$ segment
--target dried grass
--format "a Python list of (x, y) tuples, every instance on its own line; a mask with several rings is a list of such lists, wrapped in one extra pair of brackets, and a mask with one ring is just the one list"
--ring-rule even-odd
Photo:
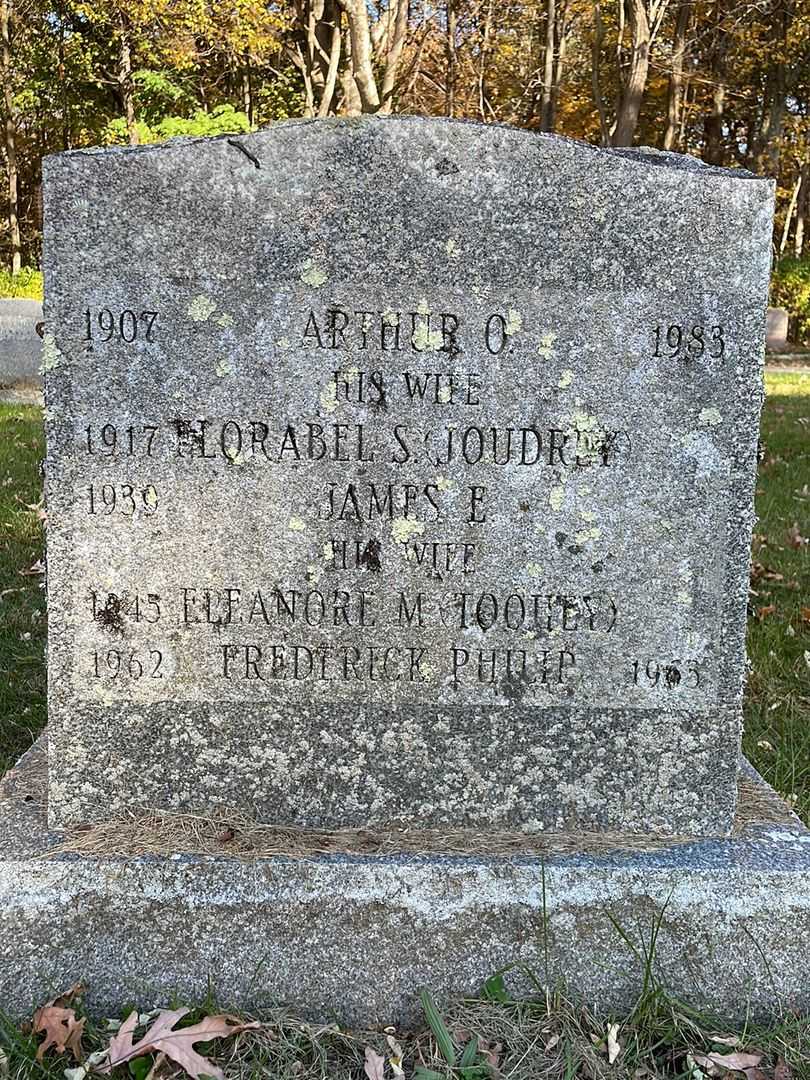
[[(237, 812), (222, 811), (213, 815), (145, 811), (93, 826), (68, 831), (64, 839), (44, 857), (71, 854), (99, 857), (167, 856), (180, 853), (225, 856), (246, 859), (279, 857), (298, 858), (335, 854), (388, 856), (396, 854), (509, 857), (575, 854), (605, 855), (614, 852), (652, 852), (694, 842), (695, 837), (606, 832), (556, 833), (532, 833), (492, 829), (347, 828), (333, 830), (263, 825)], [(734, 835), (739, 835), (752, 825), (763, 823), (787, 824), (796, 822), (786, 804), (751, 779), (742, 776)]]

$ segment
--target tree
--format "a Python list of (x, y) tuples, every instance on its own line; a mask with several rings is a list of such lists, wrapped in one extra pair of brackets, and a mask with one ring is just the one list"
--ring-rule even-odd
[(17, 124), (12, 86), (14, 77), (12, 58), (12, 21), (11, 0), (0, 0), (0, 73), (3, 83), (3, 131), (8, 189), (8, 225), (11, 253), (11, 271), (15, 274), (21, 270), (21, 237), (19, 219), (19, 206), (17, 148)]

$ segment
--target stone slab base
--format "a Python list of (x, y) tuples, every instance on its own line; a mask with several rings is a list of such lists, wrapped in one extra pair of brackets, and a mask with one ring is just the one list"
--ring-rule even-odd
[[(80, 978), (89, 986), (88, 1005), (93, 1013), (111, 1015), (133, 999), (144, 1005), (202, 998), (211, 984), (221, 1004), (250, 1008), (289, 1002), (314, 1019), (364, 1023), (408, 1023), (421, 984), (440, 995), (473, 992), (499, 967), (520, 961), (543, 983), (563, 979), (569, 992), (603, 1010), (627, 1008), (642, 987), (642, 962), (617, 931), (614, 920), (641, 953), (663, 911), (653, 966), (661, 980), (677, 995), (730, 1020), (752, 1012), (769, 1016), (786, 1007), (810, 1011), (810, 834), (749, 768), (735, 838), (661, 845), (653, 851), (623, 850), (591, 855), (548, 853), (506, 857), (419, 855), (320, 855), (247, 859), (178, 853), (168, 857), (79, 856), (56, 851), (62, 837), (47, 833), (44, 799), (44, 751), (39, 744), (6, 776), (0, 800), (0, 1002), (16, 1016)], [(523, 975), (508, 976), (516, 992), (528, 987)]]

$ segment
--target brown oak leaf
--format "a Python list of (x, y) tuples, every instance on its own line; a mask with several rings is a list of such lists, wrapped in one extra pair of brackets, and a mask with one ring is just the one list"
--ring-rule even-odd
[(761, 1071), (757, 1068), (762, 1060), (762, 1055), (740, 1052), (728, 1054), (711, 1053), (707, 1055), (694, 1054), (693, 1058), (696, 1064), (711, 1076), (721, 1076), (728, 1072), (740, 1072), (745, 1074), (748, 1080), (760, 1080)]
[(52, 1048), (59, 1054), (69, 1051), (77, 1062), (82, 1060), (83, 1056), (81, 1042), (86, 1020), (77, 1018), (73, 1009), (67, 1007), (70, 1001), (83, 990), (82, 984), (76, 984), (65, 993), (49, 1001), (34, 1012), (32, 1027), (34, 1034), (44, 1032), (46, 1037), (37, 1049), (36, 1060), (41, 1062), (47, 1050)]
[(259, 1022), (240, 1023), (236, 1018), (226, 1015), (210, 1016), (193, 1025), (175, 1030), (175, 1025), (191, 1010), (184, 1008), (176, 1010), (162, 1010), (139, 1041), (133, 1044), (133, 1035), (137, 1026), (138, 1014), (133, 1011), (110, 1042), (106, 1062), (98, 1067), (99, 1072), (108, 1074), (117, 1066), (152, 1052), (163, 1053), (195, 1080), (204, 1075), (220, 1080), (224, 1080), (224, 1074), (220, 1068), (194, 1050), (194, 1043), (233, 1036), (241, 1031), (257, 1029), (261, 1027)]

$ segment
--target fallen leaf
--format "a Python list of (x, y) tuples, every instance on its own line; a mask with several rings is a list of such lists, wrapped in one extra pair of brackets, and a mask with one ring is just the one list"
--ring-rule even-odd
[(773, 1076), (774, 1080), (792, 1080), (793, 1074), (791, 1069), (783, 1059), (779, 1058), (775, 1067)]
[(81, 1041), (86, 1019), (78, 1020), (73, 1009), (67, 1007), (71, 1001), (81, 993), (83, 986), (78, 982), (66, 992), (49, 1001), (34, 1012), (32, 1027), (33, 1033), (45, 1032), (46, 1038), (37, 1049), (36, 1060), (41, 1062), (47, 1050), (53, 1047), (57, 1053), (61, 1054), (69, 1051), (77, 1062), (82, 1060), (83, 1055)]
[(488, 1063), (493, 1069), (497, 1070), (500, 1062), (500, 1058), (503, 1048), (503, 1044), (499, 1042), (492, 1044), (488, 1044), (486, 1048), (481, 1048)]
[(810, 607), (802, 607), (800, 613), (802, 622), (810, 624)]
[(86, 1019), (77, 1020), (74, 1010), (53, 1006), (43, 1006), (34, 1016), (34, 1033), (44, 1032), (46, 1037), (37, 1050), (36, 1059), (41, 1062), (47, 1050), (53, 1047), (58, 1055), (69, 1051), (76, 1061), (81, 1061), (82, 1055), (81, 1041)]
[(776, 612), (776, 605), (772, 604), (761, 607), (757, 610), (757, 616), (760, 620), (760, 621)]
[(559, 1034), (553, 1034), (545, 1045), (545, 1051), (548, 1052), (554, 1048), (558, 1044), (560, 1040)]
[[(740, 1039), (737, 1035), (728, 1037), (716, 1035), (711, 1035), (708, 1040), (714, 1044), (732, 1047), (736, 1047), (740, 1045)], [(765, 740), (760, 741), (756, 746), (773, 751), (773, 746)]]
[(225, 827), (216, 837), (217, 841), (224, 843), (232, 841), (235, 837), (235, 833), (233, 829), (229, 827)]
[(753, 562), (751, 565), (750, 574), (752, 583), (762, 580), (774, 581), (779, 582), (784, 581), (784, 575), (769, 568), (759, 562)]
[(615, 1023), (608, 1026), (607, 1035), (607, 1045), (608, 1061), (610, 1065), (614, 1064), (620, 1053), (621, 1049), (618, 1039), (619, 1025)]
[(33, 576), (45, 574), (45, 566), (42, 560), (38, 560), (30, 566), (27, 570), (22, 570), (17, 572), (22, 576)]
[(788, 540), (791, 546), (798, 549), (808, 543), (808, 539), (802, 535), (797, 522), (794, 522), (792, 526), (787, 530)]
[(32, 504), (24, 504), (25, 508), (33, 512), (37, 515), (38, 520), (45, 522), (47, 519), (47, 513), (44, 507), (44, 500), (40, 498), (39, 502)]
[(365, 1058), (364, 1071), (369, 1080), (384, 1080), (385, 1061), (385, 1057), (376, 1052), (371, 1046), (365, 1046)]
[(176, 1010), (162, 1010), (145, 1034), (137, 1043), (133, 1043), (133, 1037), (138, 1021), (138, 1014), (133, 1010), (117, 1034), (111, 1039), (106, 1063), (98, 1068), (99, 1073), (108, 1074), (117, 1066), (149, 1053), (163, 1053), (195, 1080), (204, 1075), (220, 1080), (224, 1080), (224, 1074), (220, 1068), (194, 1050), (194, 1043), (219, 1038), (225, 1038), (243, 1031), (260, 1028), (259, 1022), (240, 1023), (235, 1018), (225, 1015), (210, 1016), (191, 1026), (174, 1030), (175, 1025), (191, 1010), (184, 1008)]
[(707, 1055), (693, 1054), (695, 1062), (711, 1076), (722, 1076), (724, 1072), (741, 1072), (746, 1074), (747, 1080), (759, 1080), (757, 1067), (762, 1059), (762, 1054), (734, 1053), (725, 1055), (713, 1053)]
[[(391, 1052), (391, 1056), (389, 1061), (395, 1078), (404, 1077), (404, 1072), (402, 1065), (404, 1054), (400, 1045), (390, 1033), (385, 1036)], [(396, 1029), (391, 1029), (392, 1032)]]

